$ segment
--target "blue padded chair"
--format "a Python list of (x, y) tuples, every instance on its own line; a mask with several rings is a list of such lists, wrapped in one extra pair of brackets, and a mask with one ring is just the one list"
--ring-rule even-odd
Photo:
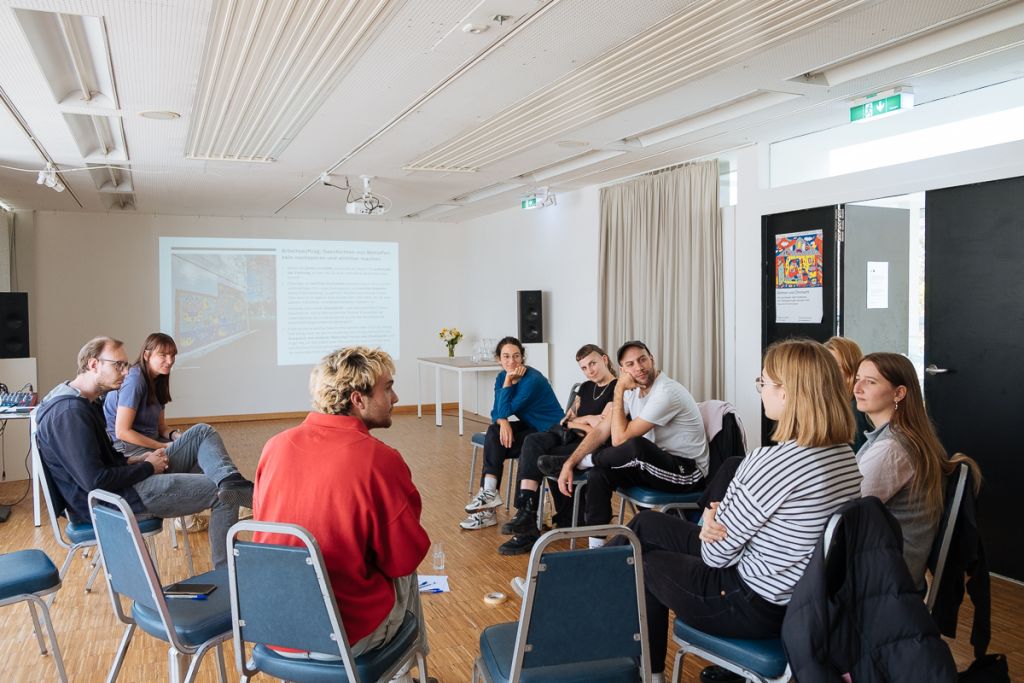
[[(297, 683), (387, 681), (404, 665), (415, 659), (421, 680), (427, 680), (426, 659), (418, 620), (408, 612), (396, 636), (384, 646), (354, 658), (318, 544), (307, 530), (297, 525), (242, 520), (228, 531), (228, 566), (236, 666), (245, 682), (258, 672)], [(299, 542), (299, 546), (267, 544), (241, 540), (238, 535), (244, 532), (264, 532), (291, 536)], [(290, 658), (278, 655), (268, 644), (338, 657), (335, 661)], [(246, 656), (246, 643), (253, 643), (251, 659)]]
[[(64, 500), (51, 478), (39, 455), (38, 448), (32, 448), (33, 468), (41, 477), (43, 495), (55, 541), (68, 552), (59, 570), (59, 578), (63, 580), (75, 555), (81, 550), (85, 558), (90, 549), (97, 545), (96, 538), (92, 524), (88, 522), (71, 521), (67, 513)], [(158, 518), (149, 518), (139, 522), (139, 527), (143, 536), (148, 539), (162, 531), (163, 520)], [(85, 586), (85, 591), (90, 592), (99, 570), (98, 557), (93, 559), (93, 570)], [(68, 518), (67, 522), (62, 528), (59, 521), (60, 516)], [(51, 605), (56, 594), (50, 596)]]
[[(646, 623), (640, 543), (630, 529), (621, 526), (605, 525), (570, 529), (556, 529), (541, 536), (531, 552), (525, 592), (518, 622), (498, 624), (484, 629), (480, 637), (480, 655), (474, 663), (473, 681), (485, 680), (491, 683), (557, 681), (561, 683), (650, 681), (651, 673)], [(592, 535), (617, 534), (626, 535), (629, 544), (549, 553), (548, 546), (553, 542)]]
[(699, 510), (698, 502), (703, 494), (703, 491), (699, 491), (684, 493), (673, 493), (645, 487), (637, 486), (617, 489), (617, 493), (620, 497), (619, 524), (624, 522), (625, 510), (627, 502), (635, 513), (639, 507), (664, 512), (675, 509)]
[(0, 607), (26, 601), (28, 605), (40, 651), (43, 656), (47, 654), (46, 646), (35, 607), (40, 609), (48, 633), (59, 678), (62, 683), (67, 683), (67, 677), (48, 607), (42, 597), (56, 592), (61, 587), (61, 580), (57, 568), (45, 553), (36, 549), (17, 551), (0, 555)]
[[(931, 612), (937, 599), (938, 591), (942, 581), (945, 566), (958, 518), (968, 480), (969, 466), (961, 462), (956, 475), (956, 483), (947, 492), (947, 499), (931, 553), (935, 557), (932, 575), (932, 580), (929, 584), (925, 600), (927, 609)], [(931, 558), (929, 564), (932, 565)]]
[[(188, 683), (194, 680), (204, 655), (211, 650), (216, 650), (219, 680), (224, 683), (226, 675), (220, 644), (229, 639), (232, 633), (230, 602), (226, 567), (191, 577), (183, 583), (212, 584), (218, 587), (204, 600), (166, 599), (150, 553), (146, 551), (139, 523), (125, 500), (109, 492), (94, 490), (88, 496), (89, 508), (105, 569), (104, 573), (115, 614), (126, 628), (107, 678), (108, 683), (115, 682), (137, 626), (152, 636), (168, 643), (169, 680), (176, 683), (184, 679)], [(130, 615), (125, 614), (120, 598), (122, 594), (132, 600)]]
[[(679, 647), (673, 665), (673, 683), (679, 683), (685, 654), (693, 653), (710, 662), (750, 680), (765, 683), (786, 683), (792, 676), (781, 638), (757, 639), (728, 638), (711, 635), (690, 626), (678, 618), (673, 623), (673, 640)], [(840, 513), (833, 513), (823, 534), (826, 555), (841, 517)]]

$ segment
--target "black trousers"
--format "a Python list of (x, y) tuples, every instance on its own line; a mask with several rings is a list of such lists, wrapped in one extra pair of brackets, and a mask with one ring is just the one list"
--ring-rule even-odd
[(608, 524), (612, 517), (611, 499), (614, 491), (619, 487), (642, 486), (665, 491), (683, 493), (702, 489), (706, 482), (693, 459), (674, 457), (644, 437), (635, 437), (618, 446), (601, 449), (593, 454), (593, 468), (587, 471), (588, 476), (586, 518), (587, 525)]
[[(521, 482), (525, 479), (540, 482), (543, 476), (537, 466), (537, 461), (541, 455), (570, 455), (583, 439), (576, 437), (567, 443), (563, 443), (561, 425), (555, 425), (546, 431), (534, 433), (526, 436), (520, 454), (517, 491), (521, 489)], [(556, 510), (554, 521), (559, 526), (571, 526), (572, 516), (572, 498), (563, 495), (556, 485), (551, 487)], [(516, 507), (522, 507), (522, 502), (517, 492)], [(579, 495), (585, 496), (586, 486)]]
[(486, 431), (482, 472), (479, 486), (483, 487), (483, 482), (486, 475), (495, 475), (499, 488), (501, 483), (505, 460), (519, 457), (526, 437), (537, 431), (523, 421), (509, 421), (513, 434), (513, 441), (511, 447), (507, 448), (500, 443), (500, 428), (497, 422), (491, 424)]
[[(669, 609), (689, 625), (713, 635), (735, 638), (772, 638), (780, 635), (786, 608), (766, 601), (745, 584), (735, 566), (723, 568), (710, 567), (703, 562), (700, 552), (699, 526), (674, 516), (652, 511), (642, 511), (628, 525), (639, 537), (643, 556), (647, 625), (653, 673), (663, 672), (667, 650)], [(620, 545), (628, 542), (621, 536), (611, 540), (610, 545)]]

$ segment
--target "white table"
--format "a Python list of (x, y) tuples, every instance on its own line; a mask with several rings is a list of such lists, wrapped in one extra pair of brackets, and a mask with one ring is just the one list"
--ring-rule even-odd
[(36, 424), (34, 417), (35, 409), (30, 412), (0, 412), (0, 421), (5, 422), (9, 420), (29, 420), (29, 446), (31, 450), (29, 478), (33, 501), (33, 523), (37, 527), (41, 525), (41, 506), (42, 482), (35, 466), (37, 459), (35, 434)]
[[(476, 362), (469, 356), (446, 357), (427, 357), (417, 358), (418, 365), (417, 372), (417, 385), (418, 417), (422, 418), (422, 392), (421, 369), (425, 366), (434, 368), (435, 378), (435, 426), (442, 426), (441, 370), (455, 372), (458, 376), (458, 434), (463, 436), (463, 377), (466, 373), (497, 372), (501, 370), (500, 364), (492, 360)], [(476, 393), (476, 407), (479, 411), (479, 392), (477, 386)]]

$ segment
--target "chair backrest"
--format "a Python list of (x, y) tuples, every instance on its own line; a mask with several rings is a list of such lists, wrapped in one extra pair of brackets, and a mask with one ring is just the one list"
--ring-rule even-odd
[(564, 412), (567, 413), (572, 406), (578, 396), (581, 383), (577, 382), (572, 386), (570, 390), (569, 395), (564, 408)]
[(181, 646), (172, 623), (158, 574), (137, 523), (136, 517), (125, 500), (116, 494), (97, 489), (91, 492), (88, 497), (89, 510), (104, 565), (104, 573), (115, 613), (123, 623), (132, 623), (131, 619), (124, 613), (119, 596), (124, 595), (139, 604), (159, 613), (171, 644), (181, 650)]
[(961, 463), (956, 474), (956, 482), (953, 487), (947, 489), (947, 496), (943, 514), (931, 553), (935, 557), (933, 575), (925, 600), (926, 606), (930, 612), (936, 601), (950, 547), (954, 533), (968, 479), (969, 467), (966, 463)]
[[(238, 670), (250, 675), (256, 672), (246, 668), (245, 642), (270, 645), (340, 656), (350, 681), (359, 681), (349, 644), (317, 542), (307, 530), (300, 525), (250, 521), (235, 523), (228, 532), (228, 568), (236, 662)], [(299, 546), (258, 543), (238, 539), (242, 532), (262, 532), (289, 536), (299, 541)]]
[[(30, 448), (33, 469), (41, 478), (41, 487), (52, 531), (56, 541), (64, 548), (69, 548), (73, 545), (66, 537), (58, 522), (58, 517), (66, 515), (66, 503), (59, 489), (54, 482), (45, 464), (42, 460), (35, 437), (36, 429), (32, 428), (30, 437), (31, 441)], [(34, 413), (31, 419), (34, 427), (35, 418)]]
[[(626, 527), (610, 525), (577, 529), (557, 529), (544, 534), (535, 545), (530, 557), (527, 588), (524, 596), (509, 680), (518, 680), (524, 669), (561, 664), (571, 664), (620, 658), (633, 658), (640, 661), (645, 681), (650, 671), (640, 544), (634, 533)], [(628, 544), (600, 548), (549, 552), (548, 548), (552, 542), (592, 535), (605, 535), (615, 533), (625, 535)]]

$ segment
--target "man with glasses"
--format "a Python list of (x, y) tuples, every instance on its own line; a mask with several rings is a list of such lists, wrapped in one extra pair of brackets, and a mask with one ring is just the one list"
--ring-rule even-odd
[(58, 385), (46, 396), (37, 412), (37, 442), (40, 455), (53, 486), (59, 493), (70, 522), (89, 523), (87, 496), (92, 489), (100, 489), (123, 496), (135, 513), (167, 518), (174, 518), (211, 509), (210, 538), (212, 562), (216, 568), (226, 564), (225, 538), (228, 528), (237, 521), (239, 505), (252, 506), (252, 483), (242, 477), (224, 448), (153, 450), (126, 458), (114, 449), (107, 434), (100, 400), (104, 394), (121, 386), (130, 366), (121, 341), (107, 337), (98, 337), (88, 342), (78, 353), (78, 373), (74, 379)]
[[(679, 383), (657, 370), (653, 355), (642, 341), (629, 341), (618, 350), (617, 359), (621, 369), (613, 398), (611, 416), (611, 446), (587, 455), (585, 443), (570, 456), (543, 456), (538, 463), (541, 472), (559, 475), (559, 488), (567, 495), (571, 495), (574, 467), (589, 468), (587, 486), (586, 525), (608, 524), (612, 517), (611, 496), (618, 487), (640, 486), (679, 493), (703, 489), (708, 471), (709, 449), (699, 408), (690, 393)], [(591, 546), (603, 545), (603, 539), (590, 538)]]

